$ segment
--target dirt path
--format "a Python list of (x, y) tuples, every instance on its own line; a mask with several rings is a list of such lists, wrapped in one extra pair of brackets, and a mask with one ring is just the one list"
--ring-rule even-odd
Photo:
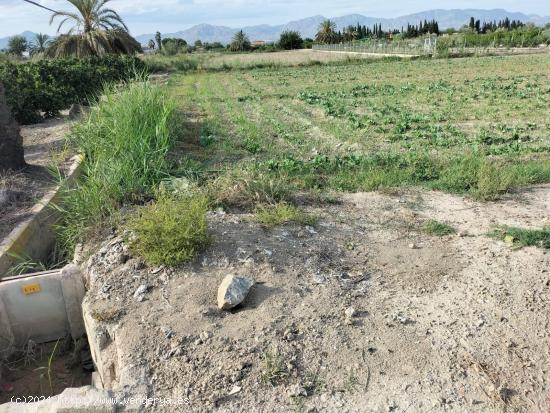
[[(214, 244), (192, 264), (178, 270), (150, 269), (130, 256), (121, 240), (114, 237), (89, 263), (91, 287), (84, 306), (100, 325), (102, 355), (116, 354), (112, 370), (115, 385), (123, 385), (130, 375), (142, 377), (138, 382), (158, 397), (187, 397), (191, 403), (180, 410), (236, 412), (306, 411), (335, 412), (416, 412), (443, 411), (464, 412), (549, 411), (550, 350), (548, 299), (550, 259), (546, 251), (534, 248), (516, 249), (485, 235), (496, 223), (540, 228), (550, 217), (550, 185), (525, 190), (497, 203), (480, 204), (451, 195), (420, 190), (342, 195), (340, 204), (306, 208), (321, 218), (315, 228), (286, 226), (267, 231), (250, 222), (247, 215), (212, 213), (209, 219)], [(217, 286), (226, 273), (250, 276), (258, 282), (243, 307), (231, 313), (221, 312), (215, 307)], [(428, 219), (439, 219), (455, 227), (459, 234), (442, 237), (427, 236), (421, 228)], [(144, 283), (149, 288), (144, 301), (134, 299), (134, 292)], [(351, 319), (345, 314), (351, 307), (356, 311)]]
[(55, 119), (40, 124), (21, 127), (21, 133), (24, 139), (25, 159), (29, 166), (25, 170), (10, 174), (0, 175), (0, 241), (14, 229), (20, 223), (27, 219), (33, 206), (41, 199), (48, 190), (54, 187), (56, 183), (47, 167), (58, 165), (63, 172), (68, 165), (66, 165), (67, 157), (63, 156), (64, 137), (71, 126), (65, 116), (63, 118)]

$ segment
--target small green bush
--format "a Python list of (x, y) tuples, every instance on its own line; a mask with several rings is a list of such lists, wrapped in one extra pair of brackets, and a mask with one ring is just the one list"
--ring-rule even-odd
[(72, 103), (88, 103), (108, 84), (130, 79), (145, 70), (145, 66), (141, 60), (132, 56), (106, 56), (101, 58), (93, 57), (82, 59), (73, 58), (52, 60), (40, 60), (23, 63), (7, 62), (0, 63), (0, 82), (5, 85), (7, 101), (11, 108), (14, 115), (19, 122), (25, 124), (37, 122), (43, 118), (53, 116), (61, 110), (69, 108)]
[(207, 223), (206, 214), (208, 207), (208, 202), (206, 197), (198, 195), (184, 198), (171, 198), (165, 195), (161, 195), (156, 203), (143, 208), (138, 214), (129, 221), (128, 228), (133, 232), (134, 236), (130, 243), (131, 252), (143, 257), (150, 265), (164, 265), (175, 266), (189, 261), (208, 244)]
[(431, 235), (440, 236), (450, 235), (456, 233), (456, 230), (451, 226), (447, 224), (434, 220), (429, 220), (424, 226), (424, 230), (427, 234)]
[(279, 203), (275, 205), (261, 205), (256, 208), (254, 212), (254, 216), (253, 220), (259, 223), (266, 228), (272, 228), (276, 226), (288, 223), (295, 223), (305, 225), (313, 225), (317, 222), (317, 218), (294, 206), (284, 203)]

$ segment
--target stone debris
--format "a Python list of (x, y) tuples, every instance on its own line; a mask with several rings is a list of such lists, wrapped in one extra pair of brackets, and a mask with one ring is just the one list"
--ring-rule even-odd
[(133, 296), (136, 300), (140, 302), (144, 300), (146, 294), (149, 288), (146, 284), (143, 284), (139, 286), (134, 293)]
[(242, 391), (242, 387), (238, 386), (235, 385), (227, 395), (230, 396), (236, 395)]
[(414, 321), (409, 317), (405, 315), (400, 312), (398, 312), (392, 316), (392, 320), (400, 323), (404, 325), (406, 325), (414, 323)]
[(307, 397), (308, 394), (306, 389), (299, 384), (294, 384), (289, 387), (287, 391), (287, 395), (290, 397), (298, 397), (302, 396)]
[(345, 310), (345, 318), (344, 323), (347, 325), (353, 325), (355, 321), (354, 318), (357, 314), (356, 308), (350, 307)]
[(323, 285), (321, 284), (326, 284), (327, 280), (326, 276), (322, 274), (318, 273), (317, 273), (313, 275), (313, 280), (316, 284)]
[(211, 332), (207, 331), (203, 332), (202, 332), (199, 337), (204, 342), (205, 342), (213, 336)]
[(218, 294), (217, 299), (219, 308), (223, 310), (229, 310), (236, 307), (244, 301), (255, 282), (254, 280), (248, 278), (231, 275), (227, 275), (218, 288)]
[(313, 235), (316, 234), (317, 234), (317, 232), (314, 228), (310, 226), (306, 226), (305, 228), (307, 232), (308, 232)]
[(346, 318), (353, 318), (357, 313), (356, 309), (352, 307), (350, 307), (345, 310), (345, 314)]
[(167, 326), (161, 326), (160, 328), (161, 330), (164, 334), (167, 339), (171, 339), (175, 334), (171, 328)]

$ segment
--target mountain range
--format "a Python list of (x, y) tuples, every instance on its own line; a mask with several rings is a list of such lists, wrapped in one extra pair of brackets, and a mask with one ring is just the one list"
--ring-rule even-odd
[[(484, 10), (480, 9), (454, 9), (450, 10), (436, 9), (394, 18), (380, 18), (354, 14), (331, 18), (340, 30), (345, 26), (358, 24), (369, 26), (380, 23), (384, 29), (400, 29), (408, 24), (417, 24), (421, 21), (434, 19), (438, 21), (441, 29), (452, 28), (459, 28), (468, 22), (472, 16), (483, 21), (499, 20), (507, 18), (524, 22), (532, 22), (539, 25), (550, 23), (550, 16), (544, 17), (536, 15), (528, 15), (517, 12), (509, 12), (503, 9)], [(163, 37), (173, 37), (182, 38), (191, 44), (199, 39), (204, 42), (211, 42), (218, 41), (222, 43), (229, 43), (234, 34), (241, 29), (253, 40), (276, 41), (284, 30), (294, 30), (300, 32), (303, 37), (314, 37), (320, 23), (327, 19), (323, 16), (318, 15), (310, 17), (290, 22), (280, 25), (261, 25), (238, 28), (200, 24), (187, 29), (173, 33), (163, 33)], [(153, 33), (136, 36), (137, 40), (144, 44), (155, 37)], [(6, 48), (9, 37), (0, 38), (0, 49)], [(27, 31), (21, 34), (30, 40), (34, 37), (34, 33)]]
[[(331, 18), (336, 24), (339, 30), (349, 25), (355, 25), (359, 24), (369, 26), (380, 23), (384, 29), (400, 29), (408, 24), (417, 24), (421, 21), (434, 19), (438, 21), (441, 29), (451, 28), (459, 28), (468, 23), (472, 16), (483, 21), (501, 20), (507, 18), (524, 22), (532, 22), (538, 25), (550, 24), (550, 16), (544, 17), (536, 15), (528, 15), (517, 12), (509, 12), (503, 9), (484, 10), (478, 9), (456, 9), (450, 10), (437, 9), (393, 18), (380, 18), (354, 14)], [(163, 33), (163, 37), (175, 37), (185, 39), (188, 43), (192, 43), (199, 39), (204, 42), (218, 41), (224, 43), (229, 43), (236, 32), (242, 29), (251, 40), (273, 41), (278, 39), (281, 33), (286, 30), (294, 30), (300, 32), (303, 37), (313, 38), (319, 26), (327, 18), (320, 15), (294, 21), (281, 25), (263, 25), (235, 28), (205, 24), (197, 25), (185, 30), (172, 33)], [(154, 34), (145, 34), (135, 37), (144, 44), (154, 38)]]
[[(30, 31), (26, 31), (22, 33), (19, 34), (22, 36), (26, 38), (28, 42), (32, 42), (35, 37), (35, 33)], [(7, 48), (9, 39), (11, 37), (7, 37), (3, 38), (0, 38), (0, 50)]]

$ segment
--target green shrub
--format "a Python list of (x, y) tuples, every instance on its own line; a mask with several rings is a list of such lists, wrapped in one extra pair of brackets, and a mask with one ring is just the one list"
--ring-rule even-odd
[(317, 222), (317, 218), (294, 206), (284, 203), (279, 203), (275, 205), (261, 205), (255, 208), (253, 221), (260, 223), (264, 227), (269, 228), (288, 223), (295, 223), (305, 225), (313, 225)]
[(303, 48), (304, 41), (301, 36), (299, 32), (295, 31), (285, 31), (280, 35), (279, 44), (279, 48), (287, 50), (299, 49)]
[(206, 214), (208, 207), (207, 197), (198, 195), (180, 198), (171, 198), (165, 195), (161, 195), (156, 203), (143, 208), (138, 214), (130, 220), (128, 227), (133, 233), (133, 238), (130, 243), (130, 248), (132, 252), (143, 257), (150, 265), (164, 265), (175, 266), (186, 262), (193, 258), (195, 254), (203, 249), (208, 244), (207, 223)]
[(43, 116), (47, 117), (52, 116), (74, 103), (87, 103), (95, 98), (98, 92), (102, 90), (105, 84), (122, 81), (133, 78), (136, 74), (144, 71), (145, 67), (142, 61), (135, 57), (129, 56), (106, 56), (101, 58), (93, 57), (82, 59), (73, 58), (54, 60), (41, 60), (22, 63), (5, 62), (0, 65), (0, 81), (5, 85), (7, 101), (18, 122), (26, 124), (36, 122), (41, 120)]
[(60, 236), (67, 249), (71, 250), (75, 243), (84, 236), (88, 227), (99, 224), (125, 203), (139, 202), (153, 196), (161, 180), (166, 177), (170, 167), (166, 155), (175, 144), (176, 138), (177, 120), (175, 116), (173, 100), (167, 98), (160, 87), (146, 82), (133, 82), (118, 88), (113, 86), (106, 89), (102, 98), (87, 118), (74, 128), (69, 138), (69, 143), (75, 146), (84, 154), (83, 175), (72, 190), (67, 190), (62, 207), (63, 217), (60, 227)]

